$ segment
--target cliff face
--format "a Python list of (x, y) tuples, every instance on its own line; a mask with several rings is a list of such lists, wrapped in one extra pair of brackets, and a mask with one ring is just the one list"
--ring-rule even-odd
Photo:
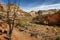
[(36, 12), (32, 10), (33, 11), (29, 12), (32, 17), (36, 17)]
[[(36, 16), (41, 14), (42, 15), (47, 15), (56, 13), (58, 10), (54, 9), (46, 10), (40, 10), (37, 12), (33, 11), (29, 12), (29, 13), (24, 11), (18, 6), (14, 4), (4, 5), (0, 3), (0, 14), (3, 12), (8, 12), (9, 11), (11, 16), (12, 16), (14, 12), (15, 12), (17, 16), (29, 16), (36, 17)], [(4, 15), (4, 14), (3, 13), (3, 15)]]
[(32, 16), (30, 14), (24, 11), (18, 6), (14, 4), (10, 4), (6, 6), (7, 5), (0, 4), (0, 15), (4, 15), (7, 16), (8, 11), (9, 13), (9, 17), (13, 17), (14, 12), (15, 14), (17, 19), (20, 19), (21, 17)]
[[(45, 23), (48, 24), (48, 20), (51, 20), (52, 21), (52, 18), (54, 20), (56, 16), (59, 19), (58, 15), (54, 15), (54, 14), (59, 14), (60, 10), (52, 9), (51, 10), (39, 10), (37, 13), (38, 13), (38, 16), (35, 17), (35, 18), (33, 18), (33, 21), (38, 24), (43, 24)], [(47, 19), (49, 19), (47, 20)], [(57, 12), (58, 12), (58, 13)], [(54, 15), (54, 16), (53, 16)], [(51, 16), (51, 17), (50, 17)]]
[[(26, 16), (24, 15), (28, 12), (23, 11), (20, 7), (14, 4), (4, 5), (0, 3), (0, 14), (3, 12), (7, 12), (5, 13), (9, 12), (10, 14), (10, 16), (12, 16), (14, 12), (15, 12), (18, 17), (18, 15), (21, 16)], [(4, 15), (4, 14), (3, 13), (3, 15)]]

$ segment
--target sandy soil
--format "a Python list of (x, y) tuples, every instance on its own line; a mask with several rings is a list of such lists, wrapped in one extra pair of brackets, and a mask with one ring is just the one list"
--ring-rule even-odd
[(38, 40), (36, 38), (28, 36), (30, 35), (28, 34), (23, 32), (19, 32), (17, 28), (14, 28), (13, 31), (12, 36), (12, 40)]

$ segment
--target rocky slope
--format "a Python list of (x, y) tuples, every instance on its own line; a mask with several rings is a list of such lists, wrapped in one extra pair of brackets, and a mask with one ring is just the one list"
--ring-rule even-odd
[[(60, 40), (60, 26), (58, 27), (58, 26), (48, 26), (48, 25), (35, 24), (35, 23), (33, 23), (33, 21), (37, 21), (37, 22), (41, 21), (40, 23), (42, 23), (44, 21), (40, 19), (44, 19), (42, 18), (42, 15), (44, 16), (44, 15), (46, 16), (47, 15), (49, 14), (50, 15), (50, 14), (53, 14), (58, 11), (59, 11), (54, 9), (54, 10), (47, 10), (46, 12), (44, 9), (43, 11), (41, 10), (41, 11), (35, 12), (35, 11), (32, 11), (28, 13), (28, 12), (23, 11), (22, 9), (17, 6), (17, 5), (14, 4), (10, 4), (6, 6), (3, 6), (3, 4), (0, 4), (0, 19), (1, 21), (0, 22), (2, 22), (2, 21), (5, 22), (6, 20), (2, 20), (2, 19), (7, 19), (7, 13), (11, 13), (9, 15), (10, 18), (13, 18), (13, 14), (16, 13), (16, 16), (15, 16), (15, 25), (16, 25), (16, 27), (14, 27), (14, 29), (13, 29), (13, 33), (12, 33), (12, 40)], [(3, 38), (5, 35), (0, 36), (0, 38)], [(33, 18), (36, 18), (37, 20), (34, 19)], [(6, 11), (4, 9), (6, 9)], [(1, 8), (3, 8), (1, 9)], [(6, 7), (6, 8), (5, 7)], [(3, 10), (2, 9), (3, 9)], [(37, 17), (37, 18), (36, 17)], [(12, 20), (12, 19), (11, 19)], [(33, 19), (33, 20), (32, 19)]]
[(12, 40), (18, 40), (16, 39), (21, 40), (55, 40), (59, 39), (60, 40), (59, 37), (60, 39), (60, 30), (59, 32), (60, 28), (56, 26), (55, 27), (53, 26), (41, 25), (31, 24), (30, 26), (22, 27), (20, 27), (14, 28), (12, 35)]
[(48, 10), (39, 10), (37, 13), (40, 15), (48, 15), (56, 13), (56, 12), (60, 10), (54, 9), (50, 9)]

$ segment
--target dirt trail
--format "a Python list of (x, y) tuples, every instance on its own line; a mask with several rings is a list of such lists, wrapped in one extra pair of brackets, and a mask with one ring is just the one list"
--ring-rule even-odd
[(19, 32), (18, 29), (14, 28), (13, 31), (12, 36), (12, 40), (36, 40), (36, 38), (31, 37), (27, 34), (22, 32)]

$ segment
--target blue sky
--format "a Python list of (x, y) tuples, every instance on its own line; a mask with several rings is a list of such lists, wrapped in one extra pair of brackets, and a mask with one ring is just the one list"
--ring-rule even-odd
[(55, 9), (60, 9), (60, 0), (21, 0), (21, 4), (20, 5), (23, 10), (27, 11), (36, 10), (34, 11), (42, 10)]
[(0, 3), (2, 3), (6, 5), (10, 3), (19, 5), (20, 7), (20, 0), (0, 0)]
[[(42, 10), (55, 9), (60, 9), (60, 0), (10, 0), (10, 3), (14, 3), (20, 6), (22, 10), (23, 8), (24, 11), (28, 11), (35, 10), (35, 11)], [(4, 4), (8, 4), (8, 0), (0, 0), (0, 2), (3, 2)]]

